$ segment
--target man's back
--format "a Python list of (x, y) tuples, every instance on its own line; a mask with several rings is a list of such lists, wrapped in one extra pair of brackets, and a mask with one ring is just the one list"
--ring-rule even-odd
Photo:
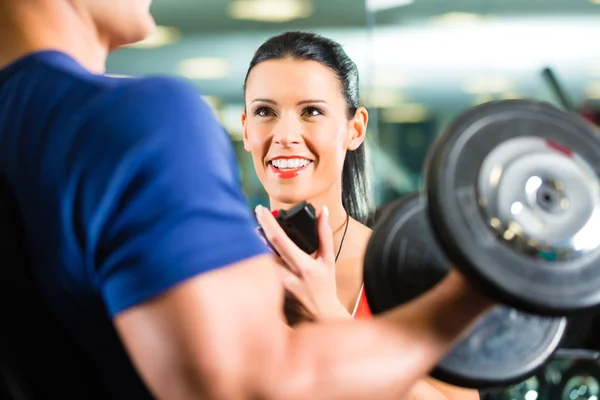
[[(27, 250), (35, 279), (47, 304), (96, 370), (95, 375), (109, 391), (108, 398), (141, 399), (149, 395), (126, 355), (111, 322), (111, 317), (126, 308), (158, 294), (163, 290), (199, 273), (265, 251), (259, 239), (231, 252), (229, 243), (220, 243), (232, 253), (225, 258), (215, 242), (212, 257), (206, 251), (210, 241), (196, 237), (212, 233), (214, 239), (223, 242), (221, 234), (232, 226), (246, 226), (249, 233), (254, 228), (248, 211), (243, 209), (235, 173), (234, 158), (225, 134), (214, 134), (218, 129), (207, 107), (192, 109), (201, 103), (185, 101), (199, 94), (179, 82), (162, 78), (152, 78), (144, 80), (114, 79), (90, 74), (72, 59), (61, 53), (48, 51), (29, 55), (0, 71), (0, 176), (8, 185), (18, 204), (25, 231)], [(172, 113), (176, 119), (178, 112), (197, 114), (196, 121), (206, 121), (208, 137), (186, 136), (181, 132), (161, 131), (161, 121)], [(222, 164), (220, 190), (212, 190), (212, 199), (202, 192), (203, 181), (194, 175), (194, 185), (190, 185), (189, 173), (203, 174), (211, 153)], [(209, 155), (182, 154), (186, 141), (190, 142), (190, 152), (203, 148)], [(228, 214), (220, 222), (213, 201)], [(187, 214), (206, 210), (208, 216), (192, 218)], [(208, 191), (214, 182), (208, 176), (204, 182)]]

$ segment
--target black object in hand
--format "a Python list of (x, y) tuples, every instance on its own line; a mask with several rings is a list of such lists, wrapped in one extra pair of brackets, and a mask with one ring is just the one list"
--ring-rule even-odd
[[(316, 252), (319, 246), (318, 230), (317, 225), (317, 217), (315, 209), (310, 203), (304, 201), (287, 210), (277, 210), (272, 212), (279, 224), (289, 237), (300, 249), (309, 254)], [(260, 233), (266, 238), (262, 229), (259, 226)], [(275, 249), (269, 244), (273, 251), (277, 253)]]

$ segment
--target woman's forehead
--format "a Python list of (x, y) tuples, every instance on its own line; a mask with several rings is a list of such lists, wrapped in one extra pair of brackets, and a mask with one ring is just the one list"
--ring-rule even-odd
[(316, 61), (309, 61), (289, 59), (267, 60), (256, 65), (249, 75), (247, 86), (247, 93), (249, 97), (256, 97), (275, 96), (282, 97), (295, 96), (313, 98), (331, 98), (340, 96), (340, 84), (334, 72), (326, 66)]

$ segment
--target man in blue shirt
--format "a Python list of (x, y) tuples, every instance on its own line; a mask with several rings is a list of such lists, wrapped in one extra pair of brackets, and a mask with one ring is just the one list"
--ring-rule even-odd
[[(26, 233), (26, 243), (37, 287), (57, 320), (79, 348), (110, 399), (139, 399), (153, 396), (165, 399), (242, 399), (333, 398), (398, 399), (439, 361), (474, 322), (493, 305), (453, 272), (438, 288), (406, 307), (370, 321), (341, 321), (288, 329), (282, 314), (282, 290), (277, 273), (279, 260), (268, 252), (258, 237), (238, 181), (234, 155), (226, 134), (193, 88), (183, 81), (161, 77), (120, 80), (102, 76), (108, 51), (143, 38), (154, 28), (147, 0), (0, 0), (0, 177), (15, 196)], [(256, 216), (279, 253), (290, 264), (331, 262), (332, 246), (326, 211), (320, 213), (321, 259), (315, 260), (295, 247), (264, 208), (259, 208)]]

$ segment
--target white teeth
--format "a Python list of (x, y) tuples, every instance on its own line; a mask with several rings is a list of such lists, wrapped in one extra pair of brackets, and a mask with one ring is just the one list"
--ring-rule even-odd
[(294, 158), (292, 159), (277, 159), (271, 161), (272, 165), (279, 169), (295, 169), (303, 167), (309, 164), (311, 161), (306, 159), (298, 158)]

